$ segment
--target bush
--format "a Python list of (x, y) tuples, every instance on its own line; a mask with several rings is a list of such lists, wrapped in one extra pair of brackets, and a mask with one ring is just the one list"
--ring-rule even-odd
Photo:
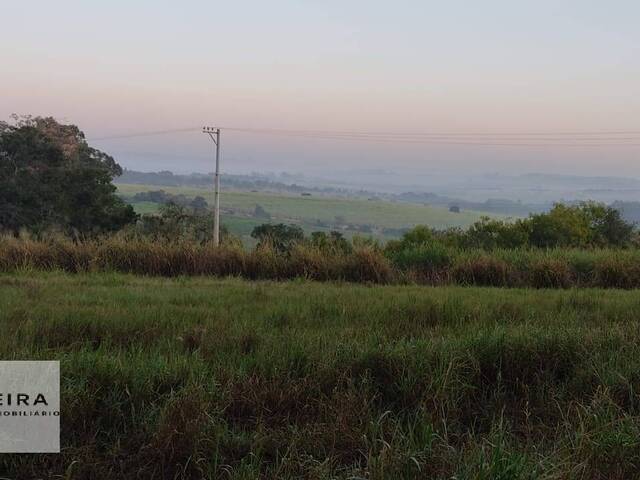
[(342, 233), (335, 231), (331, 231), (328, 236), (325, 232), (317, 231), (311, 234), (310, 244), (326, 253), (351, 253), (353, 249), (352, 244), (346, 239), (345, 239)]
[(463, 244), (468, 248), (479, 248), (487, 250), (499, 248), (512, 249), (522, 247), (527, 245), (529, 241), (526, 224), (521, 221), (514, 223), (508, 223), (503, 221), (491, 219), (487, 217), (483, 217), (480, 221), (474, 223), (465, 233), (461, 234), (463, 238)]
[(595, 265), (593, 277), (594, 286), (609, 288), (617, 288), (628, 289), (640, 287), (640, 266), (636, 263), (625, 261), (619, 258), (612, 257), (600, 259)]
[(517, 286), (520, 282), (518, 277), (514, 271), (512, 266), (500, 259), (484, 255), (476, 258), (467, 259), (458, 264), (454, 267), (452, 275), (454, 282), (464, 285), (497, 286), (495, 287)]
[(284, 278), (285, 266), (286, 259), (279, 255), (270, 245), (264, 245), (250, 252), (246, 258), (246, 266), (244, 274), (248, 279), (277, 279)]
[(442, 269), (450, 266), (452, 259), (450, 251), (442, 245), (438, 243), (431, 243), (407, 248), (390, 254), (393, 264), (402, 270), (413, 269), (420, 271), (426, 271)]
[(299, 226), (295, 225), (275, 224), (277, 225), (264, 224), (254, 228), (251, 234), (252, 237), (258, 240), (258, 247), (268, 245), (277, 252), (281, 254), (290, 252), (293, 247), (304, 240), (304, 232)]
[(301, 277), (314, 280), (325, 281), (338, 278), (340, 274), (339, 272), (340, 268), (341, 258), (334, 255), (330, 256), (324, 251), (316, 247), (299, 245), (293, 248), (288, 264), (288, 277)]
[(531, 264), (530, 269), (530, 284), (536, 288), (567, 288), (572, 285), (573, 277), (572, 272), (569, 266), (565, 261), (552, 259), (542, 259)]
[(387, 283), (391, 281), (393, 277), (393, 271), (386, 257), (374, 249), (370, 248), (361, 248), (354, 251), (352, 255), (348, 255), (345, 259), (341, 277), (348, 281), (358, 282)]

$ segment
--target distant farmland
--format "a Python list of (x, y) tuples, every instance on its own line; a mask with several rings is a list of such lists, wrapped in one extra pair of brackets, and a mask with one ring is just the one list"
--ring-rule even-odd
[[(280, 193), (227, 191), (222, 192), (222, 223), (227, 225), (231, 232), (240, 235), (248, 235), (253, 226), (268, 222), (277, 223), (293, 223), (301, 225), (306, 231), (337, 229), (342, 230), (347, 234), (361, 233), (381, 238), (393, 238), (399, 236), (399, 230), (419, 225), (427, 225), (439, 229), (454, 227), (467, 227), (484, 215), (497, 216), (475, 211), (450, 212), (447, 208), (415, 204), (355, 198), (341, 198), (325, 196), (304, 196)], [(118, 184), (118, 193), (128, 198), (140, 192), (161, 190), (174, 195), (181, 194), (188, 197), (203, 196), (211, 206), (213, 202), (213, 190), (188, 187), (171, 187), (144, 185)], [(148, 202), (132, 203), (139, 213), (152, 213), (158, 210), (159, 204)], [(252, 216), (256, 205), (263, 207), (271, 216), (270, 220)]]

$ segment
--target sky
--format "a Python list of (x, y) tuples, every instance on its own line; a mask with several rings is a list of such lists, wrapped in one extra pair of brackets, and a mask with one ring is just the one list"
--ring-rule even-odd
[[(212, 142), (198, 131), (126, 139), (92, 140), (114, 135), (212, 125), (226, 127), (404, 133), (495, 133), (640, 131), (640, 4), (637, 0), (435, 1), (284, 0), (219, 2), (215, 1), (0, 1), (0, 120), (13, 113), (50, 116), (79, 125), (94, 145), (111, 154), (126, 168), (145, 170), (212, 171)], [(640, 176), (640, 147), (454, 145), (317, 139), (222, 131), (223, 172), (284, 170), (336, 175), (345, 170), (370, 169), (464, 173), (512, 173), (539, 172)]]

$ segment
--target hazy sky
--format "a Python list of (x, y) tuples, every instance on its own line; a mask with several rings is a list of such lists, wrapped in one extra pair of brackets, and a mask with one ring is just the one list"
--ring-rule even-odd
[[(407, 132), (496, 132), (640, 130), (640, 4), (637, 0), (435, 1), (191, 1), (0, 1), (0, 119), (12, 113), (49, 115), (78, 124), (91, 137), (160, 129), (183, 128), (205, 124), (248, 127)], [(282, 170), (334, 172), (340, 169), (383, 166), (469, 172), (524, 172), (529, 171), (640, 176), (640, 147), (611, 147), (601, 148), (396, 145), (271, 137), (224, 132), (225, 171)], [(210, 141), (198, 132), (95, 142), (128, 168), (210, 171)]]

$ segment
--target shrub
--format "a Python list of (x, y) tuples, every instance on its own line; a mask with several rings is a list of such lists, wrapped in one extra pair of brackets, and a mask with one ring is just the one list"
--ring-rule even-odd
[(390, 256), (394, 265), (404, 270), (411, 268), (419, 270), (435, 270), (448, 267), (452, 261), (450, 251), (442, 245), (438, 243), (429, 243), (403, 249), (399, 251), (391, 253)]
[(464, 246), (475, 248), (481, 248), (486, 250), (490, 250), (498, 248), (506, 248), (511, 249), (521, 247), (528, 244), (528, 233), (524, 222), (508, 223), (504, 221), (491, 219), (487, 217), (483, 217), (480, 221), (474, 223), (466, 232), (462, 234)]
[(626, 262), (618, 258), (613, 257), (609, 258), (604, 258), (597, 261), (594, 268), (593, 281), (595, 286), (609, 288), (619, 288), (628, 289), (640, 287), (640, 266), (631, 262)]
[(237, 246), (224, 244), (219, 247), (214, 247), (211, 245), (206, 245), (201, 247), (195, 252), (196, 254), (193, 259), (193, 273), (204, 275), (229, 276), (239, 276), (243, 275), (246, 269), (246, 254), (244, 250)]
[(298, 243), (304, 241), (304, 232), (299, 226), (295, 225), (275, 224), (277, 225), (264, 224), (254, 228), (251, 234), (252, 237), (258, 240), (258, 245), (261, 246), (268, 244), (279, 253), (287, 253)]
[(453, 269), (452, 277), (455, 283), (466, 285), (495, 286), (505, 287), (519, 284), (518, 278), (512, 267), (504, 261), (500, 259), (487, 256), (482, 256), (475, 258), (467, 259), (456, 265)]
[(335, 255), (328, 255), (318, 247), (308, 246), (297, 245), (292, 251), (288, 263), (288, 276), (293, 277), (302, 277), (314, 280), (320, 280), (324, 281), (338, 278), (339, 273), (339, 268), (340, 258)]
[(573, 276), (570, 267), (565, 261), (552, 259), (542, 259), (531, 264), (529, 273), (531, 285), (536, 288), (567, 288), (572, 285)]
[(348, 240), (344, 238), (343, 234), (337, 231), (332, 231), (327, 235), (325, 232), (318, 231), (312, 232), (310, 242), (314, 246), (326, 253), (330, 253), (334, 254), (339, 253), (350, 253), (353, 249), (351, 244)]
[(269, 244), (263, 244), (248, 254), (246, 258), (246, 264), (245, 273), (246, 277), (252, 279), (279, 279), (286, 278), (287, 266), (287, 259), (281, 255)]
[(347, 281), (381, 283), (387, 283), (391, 281), (393, 277), (393, 271), (386, 257), (374, 249), (370, 248), (362, 248), (355, 250), (353, 254), (346, 257), (343, 265), (341, 277)]

